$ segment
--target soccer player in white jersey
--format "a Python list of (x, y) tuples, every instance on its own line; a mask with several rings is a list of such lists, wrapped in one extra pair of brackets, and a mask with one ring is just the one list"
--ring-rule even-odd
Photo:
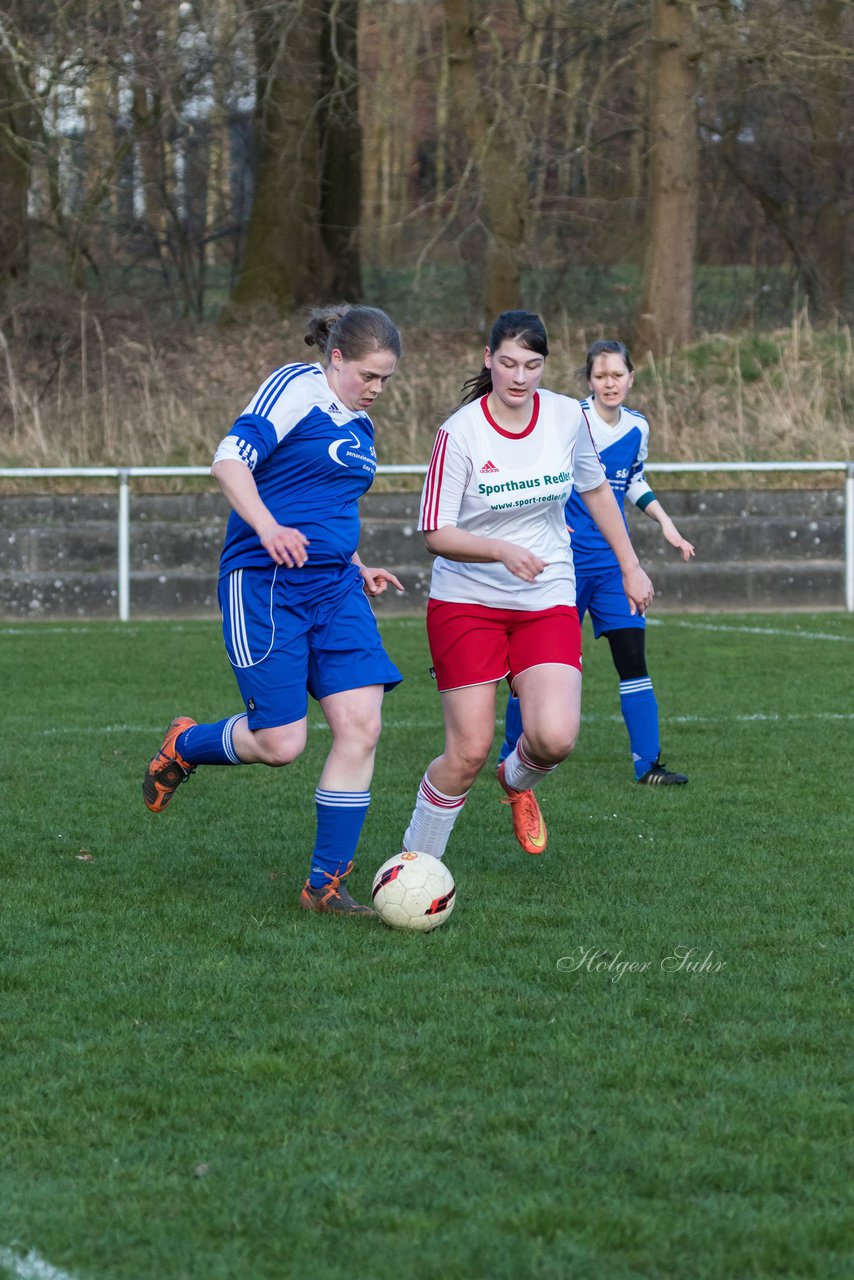
[(362, 566), (358, 554), (360, 497), (371, 485), (377, 466), (369, 409), (392, 375), (402, 350), (399, 332), (387, 315), (376, 308), (343, 306), (315, 311), (305, 343), (318, 346), (328, 362), (287, 364), (268, 377), (218, 447), (212, 469), (232, 508), (220, 563), (219, 594), (225, 643), (245, 709), (214, 724), (199, 724), (185, 716), (174, 719), (142, 782), (145, 804), (154, 812), (164, 811), (178, 786), (200, 765), (289, 764), (304, 751), (307, 734), (307, 694), (317, 700), (332, 732), (332, 744), (315, 793), (317, 827), (309, 874), (299, 900), (304, 909), (322, 913), (374, 915), (372, 909), (356, 901), (343, 882), (350, 870), (367, 810), (384, 693), (403, 678), (383, 648), (368, 598), (402, 585), (390, 571)]
[[(579, 618), (589, 611), (595, 638), (606, 635), (618, 676), (621, 710), (628, 733), (636, 781), (643, 785), (685, 785), (688, 776), (667, 769), (660, 761), (658, 705), (645, 660), (645, 618), (632, 610), (622, 588), (619, 563), (591, 518), (583, 497), (573, 490), (566, 505), (566, 521), (571, 533)], [(649, 426), (645, 417), (624, 404), (634, 380), (634, 368), (628, 348), (620, 341), (606, 340), (593, 343), (586, 356), (586, 374), (592, 397), (582, 402), (602, 464), (622, 513), (627, 498), (660, 525), (664, 538), (687, 562), (694, 554), (694, 546), (684, 539), (645, 479), (643, 465), (648, 455)], [(505, 719), (506, 734), (500, 758), (508, 756), (522, 732), (522, 717), (519, 701), (510, 694)]]
[(422, 495), (419, 526), (434, 560), (427, 616), (428, 636), (445, 722), (445, 751), (427, 767), (403, 846), (441, 858), (473, 782), (487, 760), (494, 736), (497, 687), (506, 677), (520, 701), (525, 730), (497, 774), (511, 808), (515, 836), (527, 853), (541, 854), (548, 836), (533, 790), (573, 750), (580, 722), (581, 656), (572, 556), (563, 511), (574, 482), (621, 565), (623, 586), (633, 608), (643, 612), (654, 598), (652, 585), (638, 562), (592, 441), (580, 402), (539, 388), (549, 347), (541, 318), (520, 310), (500, 314), (491, 332), (481, 373), (464, 385), (464, 401), (438, 431)]

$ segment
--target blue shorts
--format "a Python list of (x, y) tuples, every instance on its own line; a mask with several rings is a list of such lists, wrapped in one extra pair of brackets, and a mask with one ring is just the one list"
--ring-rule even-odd
[(362, 578), (354, 564), (337, 573), (305, 571), (305, 577), (295, 582), (292, 574), (286, 582), (275, 565), (265, 568), (237, 568), (219, 580), (219, 599), (225, 644), (247, 711), (249, 728), (254, 730), (298, 722), (307, 715), (309, 693), (316, 700), (347, 690), (377, 685), (392, 689), (403, 677), (385, 653), (371, 606), (362, 589)]
[(580, 621), (589, 611), (595, 638), (614, 630), (629, 628), (645, 628), (645, 617), (640, 614), (632, 614), (622, 583), (622, 573), (617, 565), (589, 573), (576, 569), (576, 604)]

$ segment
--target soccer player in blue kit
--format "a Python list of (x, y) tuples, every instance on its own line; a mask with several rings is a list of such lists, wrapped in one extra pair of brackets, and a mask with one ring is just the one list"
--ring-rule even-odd
[(201, 765), (290, 764), (306, 746), (308, 693), (318, 701), (333, 736), (315, 795), (317, 827), (309, 874), (300, 896), (300, 906), (313, 912), (373, 916), (372, 908), (355, 901), (343, 881), (350, 872), (368, 806), (384, 694), (403, 678), (384, 650), (368, 597), (402, 585), (389, 570), (362, 566), (357, 551), (360, 528), (358, 501), (372, 483), (377, 465), (369, 410), (393, 373), (403, 348), (398, 330), (383, 310), (344, 306), (313, 311), (305, 341), (321, 350), (327, 363), (287, 363), (267, 378), (216, 450), (212, 470), (232, 508), (220, 562), (219, 595), (225, 645), (246, 709), (213, 724), (199, 724), (185, 715), (174, 720), (146, 772), (142, 791), (149, 810), (163, 812), (177, 788)]
[[(590, 516), (584, 503), (573, 489), (565, 508), (576, 572), (576, 595), (579, 618), (589, 611), (595, 638), (606, 635), (618, 675), (621, 710), (630, 740), (636, 781), (643, 785), (684, 785), (689, 781), (686, 775), (668, 770), (660, 761), (658, 706), (645, 660), (645, 619), (642, 613), (630, 611), (616, 558)], [(645, 479), (643, 465), (648, 453), (649, 424), (643, 415), (623, 405), (634, 380), (634, 368), (628, 348), (620, 341), (606, 340), (595, 342), (587, 352), (586, 373), (592, 397), (582, 402), (596, 449), (622, 512), (627, 498), (661, 526), (663, 537), (688, 561), (694, 554), (694, 546), (683, 538)], [(510, 696), (506, 713), (506, 736), (499, 758), (509, 755), (523, 730), (518, 698)]]

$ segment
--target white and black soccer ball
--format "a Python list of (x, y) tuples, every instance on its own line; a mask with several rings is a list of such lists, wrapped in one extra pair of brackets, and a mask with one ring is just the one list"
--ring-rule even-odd
[(372, 887), (372, 905), (384, 922), (393, 928), (430, 931), (447, 921), (455, 905), (456, 888), (452, 874), (442, 861), (424, 853), (412, 851), (400, 853), (386, 861), (376, 872)]

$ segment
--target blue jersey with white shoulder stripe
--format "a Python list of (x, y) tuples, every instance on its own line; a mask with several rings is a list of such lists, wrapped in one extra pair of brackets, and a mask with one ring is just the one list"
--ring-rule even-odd
[[(339, 570), (350, 562), (358, 546), (360, 527), (358, 501), (371, 485), (377, 468), (373, 424), (366, 414), (349, 410), (337, 402), (320, 364), (293, 363), (280, 368), (267, 378), (217, 449), (214, 461), (237, 458), (252, 472), (260, 497), (279, 524), (300, 530), (309, 540), (307, 563), (300, 569), (279, 568), (279, 576), (303, 578), (309, 570)], [(272, 561), (253, 528), (233, 510), (229, 519), (220, 564), (221, 577), (240, 567), (268, 567)]]
[[(622, 405), (618, 422), (612, 427), (597, 414), (594, 401), (592, 397), (581, 402), (589, 421), (593, 441), (625, 522), (625, 502), (627, 497), (642, 509), (655, 497), (644, 476), (643, 464), (648, 455), (649, 425), (644, 415)], [(616, 557), (577, 492), (574, 488), (565, 507), (566, 521), (571, 530), (571, 543), (576, 575), (603, 570), (617, 565)]]

